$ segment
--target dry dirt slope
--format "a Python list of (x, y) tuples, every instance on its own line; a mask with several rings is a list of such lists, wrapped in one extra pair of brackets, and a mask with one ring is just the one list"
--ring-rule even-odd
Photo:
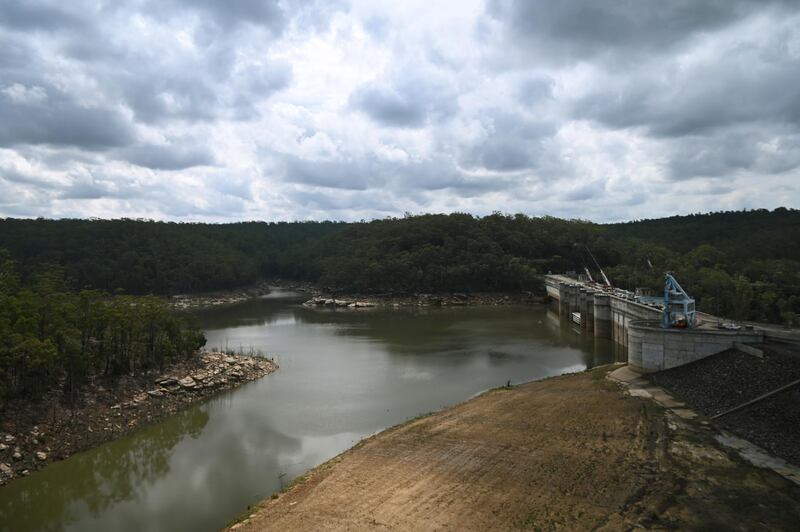
[(239, 530), (507, 530), (511, 529), (622, 530), (636, 526), (655, 529), (708, 530), (796, 530), (800, 519), (800, 488), (771, 472), (745, 465), (716, 447), (705, 428), (667, 418), (655, 404), (626, 396), (604, 378), (606, 369), (601, 368), (592, 372), (555, 378), (491, 392), (453, 408), (383, 432), (316, 469), (304, 480), (276, 499), (267, 501), (249, 518), (233, 527)]

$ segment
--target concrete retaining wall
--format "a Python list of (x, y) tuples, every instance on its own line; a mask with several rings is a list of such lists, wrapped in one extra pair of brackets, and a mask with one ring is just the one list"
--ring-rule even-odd
[(633, 321), (628, 324), (628, 363), (632, 368), (645, 373), (655, 372), (683, 365), (720, 352), (733, 347), (735, 343), (763, 343), (763, 334), (752, 331), (732, 331), (701, 329), (662, 329), (657, 321), (645, 320), (643, 321)]

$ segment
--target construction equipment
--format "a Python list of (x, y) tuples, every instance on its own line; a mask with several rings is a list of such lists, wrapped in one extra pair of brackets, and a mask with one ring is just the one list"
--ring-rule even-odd
[(665, 272), (665, 278), (664, 293), (663, 297), (653, 296), (640, 296), (636, 299), (643, 303), (660, 303), (663, 307), (663, 313), (661, 323), (661, 328), (693, 328), (696, 324), (696, 313), (695, 300), (689, 296), (670, 272)]
[[(590, 250), (587, 245), (583, 244), (582, 247), (585, 248), (595, 265), (599, 271), (605, 285), (605, 286), (610, 287), (612, 286), (608, 278)], [(591, 276), (589, 273), (588, 269), (585, 265), (584, 267), (591, 280)], [(580, 244), (574, 244), (577, 246), (582, 245)]]

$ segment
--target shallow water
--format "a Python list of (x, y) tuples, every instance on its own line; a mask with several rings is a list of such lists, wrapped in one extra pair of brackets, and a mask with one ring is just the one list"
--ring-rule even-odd
[(488, 388), (576, 371), (614, 361), (614, 343), (575, 333), (545, 306), (481, 307), (399, 310), (319, 310), (300, 307), (303, 296), (278, 290), (268, 297), (229, 307), (197, 313), (196, 318), (208, 337), (208, 347), (261, 349), (281, 365), (276, 373), (221, 395), (127, 437), (51, 465), (43, 470), (0, 489), (0, 530), (166, 530), (216, 530), (299, 475), (355, 444), (359, 439), (418, 415), (461, 402)]

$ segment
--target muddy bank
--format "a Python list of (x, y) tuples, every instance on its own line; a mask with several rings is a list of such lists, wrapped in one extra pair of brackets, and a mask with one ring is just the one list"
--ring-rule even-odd
[(276, 370), (277, 366), (272, 360), (260, 357), (230, 356), (223, 353), (204, 353), (187, 360), (180, 361), (162, 373), (134, 377), (124, 376), (113, 379), (96, 378), (83, 387), (72, 409), (66, 404), (60, 391), (53, 391), (38, 403), (18, 401), (8, 404), (4, 412), (0, 413), (0, 485), (44, 467), (48, 464), (130, 433), (140, 426), (160, 420), (188, 406), (223, 390), (229, 389), (264, 376)]
[(359, 309), (368, 308), (387, 308), (453, 306), (469, 306), (476, 305), (491, 306), (508, 305), (524, 303), (544, 303), (547, 297), (530, 292), (468, 293), (424, 294), (387, 294), (369, 295), (347, 294), (335, 294), (318, 291), (312, 291), (312, 297), (303, 304), (307, 307), (318, 307)]
[(636, 528), (682, 530), (793, 530), (800, 519), (800, 487), (769, 470), (752, 467), (717, 444), (709, 427), (673, 416), (651, 401), (629, 396), (605, 378), (609, 367), (491, 391), (465, 403), (382, 432), (309, 472), (285, 492), (264, 501), (232, 529), (237, 530), (317, 530), (321, 529), (460, 530), (627, 530)]

